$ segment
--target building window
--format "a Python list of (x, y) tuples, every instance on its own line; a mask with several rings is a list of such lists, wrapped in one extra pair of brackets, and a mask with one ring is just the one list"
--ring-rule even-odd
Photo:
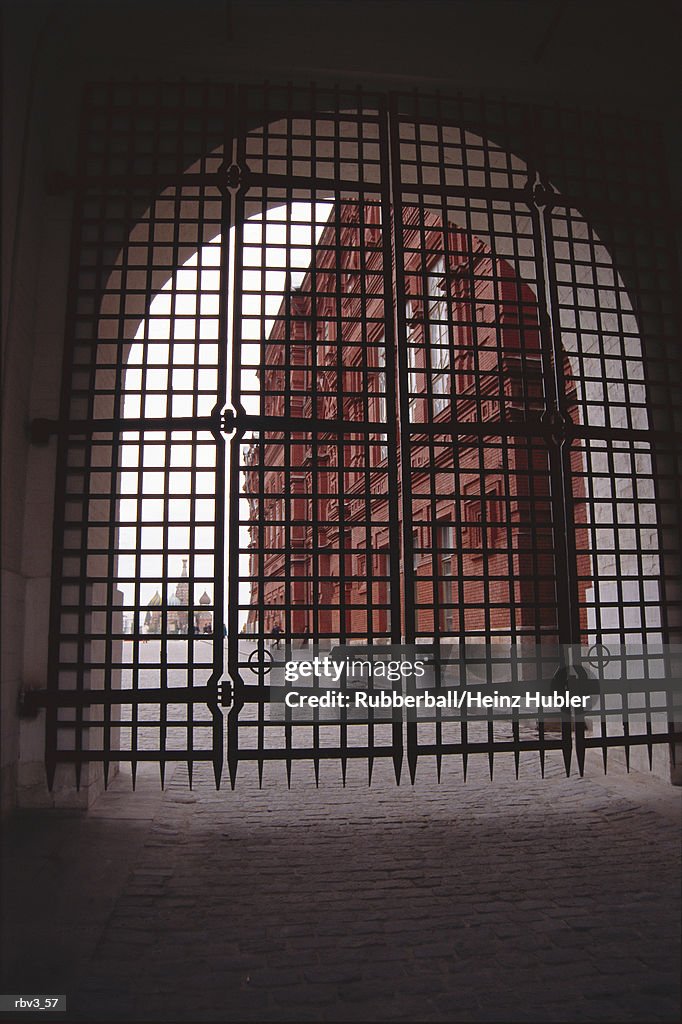
[(366, 555), (358, 555), (356, 559), (356, 568), (355, 572), (356, 580), (355, 584), (358, 592), (363, 593), (367, 591), (367, 568)]
[(350, 247), (344, 253), (345, 257), (344, 261), (345, 265), (342, 279), (345, 289), (349, 291), (354, 290), (359, 282), (359, 274), (357, 273), (360, 264), (359, 251), (355, 246), (357, 245), (357, 237), (348, 233), (343, 244)]
[(482, 525), (481, 516), (481, 503), (479, 499), (465, 501), (464, 509), (464, 521), (465, 543), (466, 547), (471, 549), (471, 553), (477, 554), (481, 552), (483, 545)]
[(455, 618), (454, 599), (455, 586), (454, 573), (454, 532), (452, 524), (448, 522), (439, 526), (439, 546), (440, 550), (439, 573), (440, 629), (444, 631), (453, 631)]
[(326, 344), (331, 343), (333, 334), (333, 322), (332, 318), (334, 315), (332, 308), (328, 308), (323, 314), (324, 318), (319, 327), (319, 340)]
[(406, 304), (406, 327), (408, 368), (409, 418), (415, 422), (419, 390), (418, 356), (417, 327), (414, 321), (415, 313), (413, 303), (409, 300)]
[(365, 208), (365, 234), (366, 246), (372, 248), (380, 246), (381, 242), (381, 210), (378, 203), (370, 203)]
[[(385, 338), (383, 335), (377, 340), (376, 357), (377, 372), (375, 378), (376, 408), (377, 418), (380, 423), (387, 424), (386, 382), (386, 365)], [(388, 460), (388, 448), (386, 444), (375, 445), (376, 461), (380, 463)]]
[(486, 507), (487, 531), (488, 547), (494, 547), (503, 538), (505, 526), (504, 521), (504, 501), (502, 496), (500, 483), (498, 482), (486, 492)]
[(446, 297), (445, 261), (442, 257), (432, 267), (428, 276), (428, 294), (429, 342), (431, 377), (431, 388), (433, 396), (433, 416), (437, 415), (449, 405), (450, 384), (449, 371), (450, 366), (449, 355), (448, 304)]
[(422, 559), (422, 552), (418, 550), (421, 546), (420, 541), (420, 534), (418, 529), (413, 531), (413, 568), (416, 570)]
[(458, 371), (459, 389), (461, 393), (473, 389), (475, 376), (474, 355), (472, 348), (467, 348), (459, 354), (458, 363)]
[(493, 548), (504, 532), (504, 502), (501, 490), (501, 484), (497, 482), (486, 490), (484, 495), (465, 501), (464, 508), (464, 523), (465, 545), (474, 554), (481, 554), (484, 548), (489, 549)]
[(374, 553), (373, 560), (373, 570), (376, 577), (386, 577), (388, 574), (388, 551), (383, 550)]

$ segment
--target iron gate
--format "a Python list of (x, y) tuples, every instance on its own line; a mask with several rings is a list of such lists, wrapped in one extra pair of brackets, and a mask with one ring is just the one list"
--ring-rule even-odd
[[(391, 758), (399, 781), (405, 752), (413, 780), (420, 756), (469, 755), (513, 752), (517, 772), (522, 751), (561, 750), (568, 772), (574, 749), (581, 772), (587, 747), (644, 746), (675, 742), (671, 655), (677, 613), (679, 388), (676, 383), (674, 269), (659, 141), (651, 124), (489, 100), (288, 87), (92, 85), (85, 98), (75, 205), (62, 411), (59, 424), (34, 423), (35, 441), (57, 432), (59, 449), (48, 689), (28, 701), (47, 704), (46, 761), (51, 785), (59, 764), (75, 764), (76, 779), (121, 761), (169, 763), (210, 761), (218, 784), (223, 770), (223, 709), (228, 707), (227, 762), (233, 784), (240, 762), (293, 761), (339, 761), (345, 779), (347, 759)], [(330, 644), (435, 651), (429, 687), (442, 694), (475, 678), (492, 683), (544, 677), (562, 680), (594, 663), (609, 679), (587, 716), (527, 728), (519, 718), (380, 712), (301, 715), (283, 704), (283, 664)]]

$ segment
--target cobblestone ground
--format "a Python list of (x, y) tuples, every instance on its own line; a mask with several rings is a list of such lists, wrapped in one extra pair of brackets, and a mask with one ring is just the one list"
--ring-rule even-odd
[(540, 779), (537, 754), (524, 755), (518, 782), (510, 759), (498, 758), (491, 784), (486, 757), (472, 757), (467, 781), (450, 761), (438, 786), (433, 766), (420, 763), (416, 785), (396, 787), (389, 762), (377, 763), (369, 790), (363, 764), (350, 764), (345, 789), (337, 766), (323, 762), (319, 789), (308, 764), (296, 764), (289, 791), (283, 765), (267, 765), (263, 790), (251, 765), (240, 768), (237, 789), (215, 791), (210, 768), (197, 773), (190, 793), (185, 766), (177, 766), (160, 794), (156, 768), (142, 768), (135, 795), (123, 773), (88, 813), (19, 813), (9, 827), (4, 879), (4, 992), (67, 993), (67, 1021), (678, 1021), (680, 1016), (680, 791), (649, 775), (625, 772), (616, 757), (606, 779), (598, 755), (588, 761), (586, 778), (565, 778), (559, 755), (548, 755), (546, 779)]
[(215, 792), (208, 772), (200, 774), (190, 793), (185, 770), (178, 767), (162, 797), (152, 774), (145, 772), (134, 797), (122, 775), (88, 815), (20, 815), (10, 829), (5, 916), (9, 937), (3, 991), (68, 992), (68, 1020), (196, 1020), (671, 1021), (679, 1019), (679, 792), (648, 776), (617, 771), (605, 781), (594, 764), (587, 779), (567, 778), (553, 761), (543, 782), (527, 763), (518, 782), (501, 767), (491, 785), (484, 760), (474, 762), (466, 785), (453, 770), (440, 786), (422, 769), (415, 787), (395, 788), (388, 765), (378, 767), (371, 791), (357, 765), (344, 790), (330, 765), (317, 790), (302, 765), (289, 792), (282, 772), (271, 771), (262, 790), (245, 770), (236, 791)]

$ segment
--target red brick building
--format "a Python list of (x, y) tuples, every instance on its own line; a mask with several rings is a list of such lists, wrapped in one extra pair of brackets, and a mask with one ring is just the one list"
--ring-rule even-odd
[[(450, 225), (445, 233), (438, 215), (414, 208), (405, 218), (404, 233), (409, 423), (412, 427), (409, 466), (399, 466), (399, 481), (409, 474), (417, 632), (424, 635), (538, 639), (555, 636), (557, 613), (548, 449), (542, 441), (508, 436), (494, 425), (537, 418), (542, 410), (543, 385), (537, 303), (533, 289), (479, 239)], [(265, 433), (248, 451), (245, 491), (250, 503), (251, 603), (248, 629), (269, 631), (277, 621), (292, 638), (314, 636), (376, 637), (389, 634), (388, 448), (385, 434), (353, 433), (353, 422), (388, 422), (385, 321), (394, 314), (386, 302), (379, 207), (347, 202), (334, 211), (317, 244), (308, 274), (282, 305), (265, 347), (260, 373), (263, 414), (346, 422), (348, 433)], [(452, 422), (476, 424), (477, 435), (419, 434), (416, 425)], [(576, 531), (582, 599), (590, 577), (585, 530)], [(581, 476), (576, 476), (576, 518), (583, 516)], [(575, 453), (573, 468), (580, 469), (580, 452)], [(563, 372), (570, 381), (568, 359)]]

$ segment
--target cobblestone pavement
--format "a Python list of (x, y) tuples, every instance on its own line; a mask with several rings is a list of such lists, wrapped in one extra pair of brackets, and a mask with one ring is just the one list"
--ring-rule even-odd
[(297, 766), (291, 791), (279, 766), (272, 766), (262, 791), (248, 768), (241, 771), (237, 790), (215, 792), (209, 771), (200, 772), (190, 793), (185, 769), (178, 766), (162, 796), (151, 768), (142, 773), (137, 793), (131, 797), (129, 779), (121, 775), (88, 814), (18, 814), (9, 831), (5, 908), (7, 935), (3, 991), (67, 992), (69, 1011), (61, 1020), (218, 1021), (288, 1020), (293, 1021), (671, 1021), (679, 1019), (680, 907), (680, 791), (650, 776), (617, 769), (605, 779), (594, 761), (585, 779), (565, 778), (558, 758), (549, 760), (547, 779), (539, 779), (533, 758), (522, 764), (520, 782), (501, 764), (491, 785), (485, 758), (473, 759), (467, 784), (453, 767), (440, 786), (423, 766), (414, 787), (395, 787), (389, 764), (377, 766), (370, 791), (360, 765), (351, 766), (345, 790), (333, 765), (327, 765), (317, 790), (308, 766)]

